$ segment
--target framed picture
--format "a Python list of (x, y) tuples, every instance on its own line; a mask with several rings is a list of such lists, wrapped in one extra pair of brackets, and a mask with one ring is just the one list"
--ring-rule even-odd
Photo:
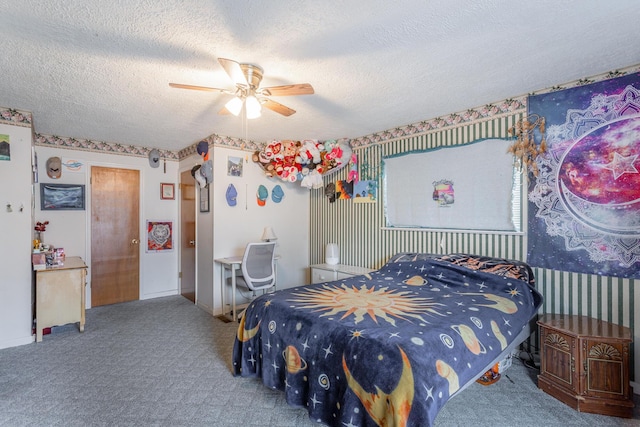
[(205, 186), (200, 188), (200, 212), (209, 212), (210, 208), (209, 207), (210, 203), (209, 202), (209, 186)]
[(161, 199), (166, 200), (171, 200), (175, 199), (175, 187), (173, 183), (162, 183), (160, 184), (161, 192)]
[(147, 223), (147, 243), (146, 252), (150, 252), (173, 251), (173, 225), (172, 221), (149, 221)]
[(243, 161), (242, 157), (228, 156), (227, 166), (228, 176), (242, 177), (243, 171)]
[(85, 186), (80, 184), (63, 184), (41, 183), (40, 188), (41, 210), (85, 210)]

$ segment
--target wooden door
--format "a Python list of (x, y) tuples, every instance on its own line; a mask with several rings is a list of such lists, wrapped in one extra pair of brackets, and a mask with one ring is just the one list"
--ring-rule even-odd
[(180, 257), (180, 283), (181, 295), (195, 303), (196, 299), (195, 290), (195, 260), (196, 228), (195, 224), (196, 212), (195, 196), (196, 194), (195, 181), (192, 176), (190, 171), (183, 171), (180, 177), (180, 210), (181, 214), (180, 223), (181, 248)]
[(139, 299), (139, 269), (140, 247), (139, 214), (139, 191), (140, 179), (138, 170), (92, 167), (91, 172), (91, 303), (93, 307)]

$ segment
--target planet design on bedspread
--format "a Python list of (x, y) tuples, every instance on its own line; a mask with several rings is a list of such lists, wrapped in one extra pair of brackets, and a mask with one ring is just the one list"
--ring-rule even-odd
[(286, 363), (286, 368), (289, 373), (296, 374), (307, 369), (307, 365), (306, 360), (302, 359), (297, 349), (293, 345), (288, 345), (283, 352), (283, 357)]
[(451, 328), (459, 334), (462, 338), (466, 346), (473, 354), (477, 355), (486, 353), (486, 349), (482, 343), (478, 339), (473, 330), (468, 326), (464, 324), (460, 324), (458, 325), (452, 325)]
[(403, 283), (412, 286), (420, 286), (424, 285), (428, 283), (428, 281), (424, 278), (421, 276), (417, 275), (403, 281)]
[(452, 396), (459, 388), (459, 382), (458, 375), (452, 367), (442, 360), (438, 359), (436, 362), (436, 369), (439, 375), (447, 380), (449, 384), (449, 396)]

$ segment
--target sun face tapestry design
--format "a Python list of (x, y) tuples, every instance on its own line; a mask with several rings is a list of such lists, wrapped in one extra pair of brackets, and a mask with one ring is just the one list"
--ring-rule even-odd
[(511, 344), (536, 312), (542, 299), (532, 286), (532, 272), (523, 264), (491, 263), (481, 257), (460, 256), (436, 257), (426, 254), (398, 254), (378, 271), (337, 281), (291, 288), (258, 297), (250, 304), (240, 322), (233, 351), (234, 374), (260, 378), (267, 387), (284, 391), (288, 404), (307, 408), (311, 419), (331, 425), (429, 426), (447, 400), (476, 376), (486, 371), (486, 366)]
[(566, 90), (529, 97), (528, 112), (538, 114), (546, 118), (548, 152), (538, 158), (539, 176), (529, 184), (529, 233), (528, 262), (533, 266), (575, 272), (640, 279), (640, 73), (630, 75)]

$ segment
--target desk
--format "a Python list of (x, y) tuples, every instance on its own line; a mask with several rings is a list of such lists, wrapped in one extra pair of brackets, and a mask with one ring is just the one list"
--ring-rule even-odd
[(87, 266), (80, 257), (66, 257), (63, 265), (50, 267), (36, 270), (36, 342), (42, 342), (43, 328), (63, 325), (68, 323), (79, 322), (79, 330), (83, 333), (85, 324), (85, 287)]
[[(226, 307), (225, 297), (226, 289), (226, 271), (230, 271), (231, 283), (231, 290), (232, 294), (231, 299), (231, 313), (233, 321), (237, 321), (236, 296), (236, 277), (237, 271), (241, 269), (243, 256), (237, 256), (233, 257), (226, 257), (213, 260), (221, 266), (221, 292), (222, 314), (226, 315), (225, 307)], [(277, 254), (274, 258), (274, 273), (276, 277), (275, 283), (277, 284), (277, 277), (276, 260), (280, 258)]]

